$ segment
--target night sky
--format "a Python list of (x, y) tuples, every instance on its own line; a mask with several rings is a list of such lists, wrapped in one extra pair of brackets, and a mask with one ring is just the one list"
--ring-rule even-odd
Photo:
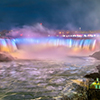
[(82, 30), (100, 30), (100, 0), (1, 0), (0, 3), (0, 30), (9, 29), (13, 28), (14, 27), (24, 27), (22, 26), (27, 25), (31, 26), (36, 24), (37, 23), (43, 23), (43, 27), (44, 26), (50, 29), (70, 30), (78, 30), (80, 26)]

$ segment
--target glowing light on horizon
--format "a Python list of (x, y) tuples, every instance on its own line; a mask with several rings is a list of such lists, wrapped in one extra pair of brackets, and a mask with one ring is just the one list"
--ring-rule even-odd
[(58, 33), (61, 34), (61, 32)]
[(65, 37), (65, 35), (61, 35), (64, 37)]
[(20, 36), (23, 36), (23, 34), (20, 34)]

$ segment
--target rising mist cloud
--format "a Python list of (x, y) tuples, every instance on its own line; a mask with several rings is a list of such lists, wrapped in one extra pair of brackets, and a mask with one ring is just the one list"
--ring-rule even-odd
[[(56, 34), (54, 30), (51, 30), (47, 28), (42, 25), (40, 25), (40, 23), (35, 24), (37, 25), (29, 26), (25, 25), (21, 28), (18, 27), (12, 28), (11, 32), (7, 34), (8, 37), (8, 35), (16, 38), (18, 37), (39, 37), (37, 38), (41, 37), (45, 37), (46, 36), (47, 37), (49, 35), (55, 35)], [(22, 35), (23, 36), (21, 36), (21, 35)]]

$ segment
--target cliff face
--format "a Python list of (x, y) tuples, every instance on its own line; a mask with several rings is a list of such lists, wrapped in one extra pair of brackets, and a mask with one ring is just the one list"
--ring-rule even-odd
[(97, 58), (95, 59), (100, 60), (100, 51), (96, 52), (93, 54), (88, 56), (90, 57)]

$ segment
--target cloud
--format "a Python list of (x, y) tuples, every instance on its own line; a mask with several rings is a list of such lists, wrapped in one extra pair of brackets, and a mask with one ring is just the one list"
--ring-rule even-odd
[(49, 28), (56, 29), (73, 29), (77, 30), (80, 27), (82, 27), (82, 30), (99, 30), (100, 28), (100, 12), (99, 14), (100, 5), (99, 7), (100, 1), (98, 0), (62, 0), (48, 0), (50, 1), (44, 0), (34, 0), (36, 1), (30, 0), (9, 0), (5, 0), (1, 2), (0, 3), (0, 30), (6, 29), (10, 29), (14, 26), (18, 27), (22, 27), (25, 25), (30, 25), (30, 26), (37, 23), (41, 23), (42, 22), (44, 26)]
[(41, 23), (37, 23), (37, 24), (33, 26), (29, 26), (25, 25), (21, 28), (17, 27), (13, 27), (11, 32), (7, 34), (9, 35), (6, 36), (10, 35), (8, 36), (16, 37), (20, 37), (21, 33), (22, 35), (22, 37), (41, 37), (48, 36), (48, 34), (51, 35), (49, 34), (53, 34), (54, 36), (55, 32), (54, 30), (51, 30), (47, 28), (42, 25), (39, 24)]

